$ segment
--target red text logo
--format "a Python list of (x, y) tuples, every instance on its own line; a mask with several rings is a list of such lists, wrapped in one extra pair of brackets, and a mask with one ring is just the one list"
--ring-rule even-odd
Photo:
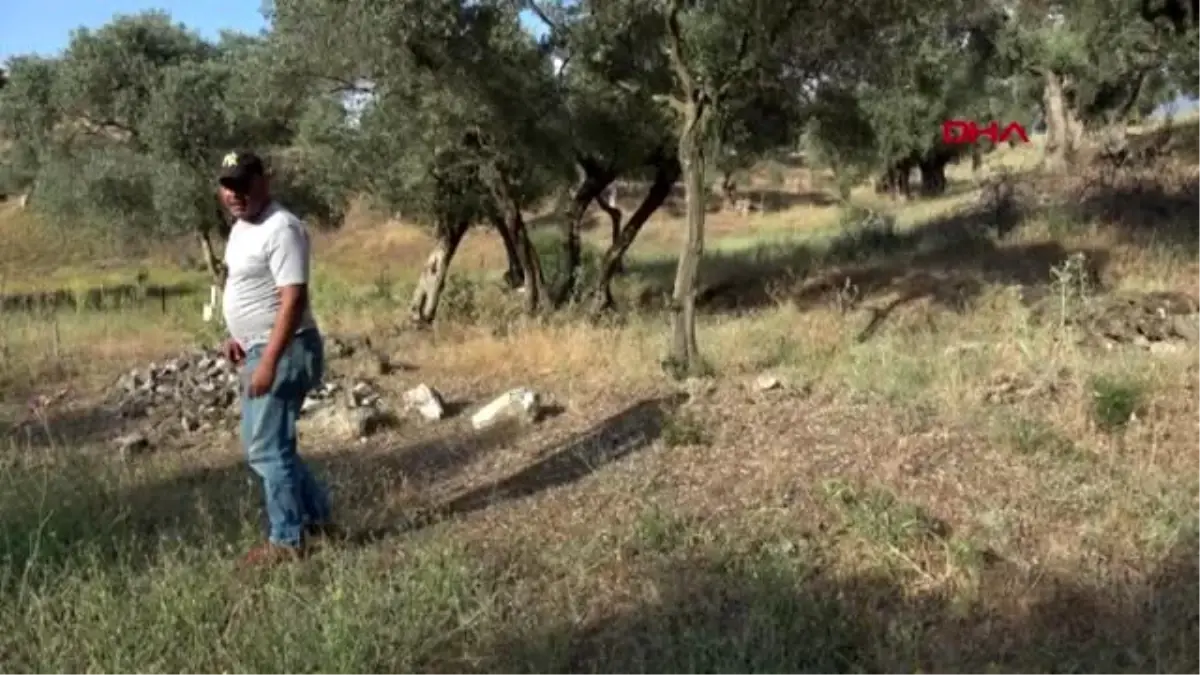
[(1015, 135), (1025, 143), (1029, 142), (1028, 136), (1023, 126), (1014, 121), (1002, 127), (995, 120), (981, 126), (970, 120), (948, 120), (942, 123), (942, 140), (948, 144), (967, 144), (976, 142), (980, 137), (984, 137), (997, 145), (1006, 141)]

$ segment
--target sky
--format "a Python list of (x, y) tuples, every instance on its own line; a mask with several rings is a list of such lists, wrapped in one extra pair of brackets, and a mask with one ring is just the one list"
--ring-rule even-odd
[[(211, 39), (215, 39), (222, 28), (254, 33), (268, 27), (261, 13), (259, 0), (0, 0), (0, 64), (12, 56), (31, 52), (49, 56), (61, 51), (67, 44), (72, 30), (81, 26), (96, 28), (106, 23), (116, 14), (129, 14), (152, 9), (166, 10), (175, 20)], [(541, 32), (541, 24), (530, 16), (525, 24), (533, 31)]]

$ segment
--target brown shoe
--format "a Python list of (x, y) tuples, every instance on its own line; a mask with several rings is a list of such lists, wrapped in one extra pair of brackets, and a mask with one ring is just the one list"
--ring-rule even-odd
[(298, 561), (304, 557), (305, 551), (303, 547), (299, 548), (277, 544), (272, 542), (267, 542), (251, 549), (243, 558), (240, 566), (244, 568), (253, 567), (269, 567), (285, 563)]

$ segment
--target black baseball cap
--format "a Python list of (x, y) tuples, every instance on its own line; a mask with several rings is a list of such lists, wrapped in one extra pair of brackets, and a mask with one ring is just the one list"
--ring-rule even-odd
[(221, 167), (218, 179), (219, 184), (232, 190), (246, 189), (254, 178), (264, 176), (265, 172), (263, 161), (258, 155), (248, 151), (235, 151), (227, 154), (222, 158)]

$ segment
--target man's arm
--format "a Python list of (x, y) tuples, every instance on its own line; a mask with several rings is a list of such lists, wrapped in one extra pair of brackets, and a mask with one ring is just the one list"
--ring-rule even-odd
[(307, 238), (298, 223), (280, 229), (274, 238), (269, 253), (268, 263), (276, 284), (281, 304), (267, 345), (262, 358), (273, 366), (277, 364), (296, 331), (308, 303), (309, 249)]
[(262, 358), (273, 366), (277, 364), (280, 358), (296, 331), (307, 303), (307, 284), (293, 284), (277, 288), (280, 298), (280, 307), (275, 320), (268, 343), (264, 350)]

